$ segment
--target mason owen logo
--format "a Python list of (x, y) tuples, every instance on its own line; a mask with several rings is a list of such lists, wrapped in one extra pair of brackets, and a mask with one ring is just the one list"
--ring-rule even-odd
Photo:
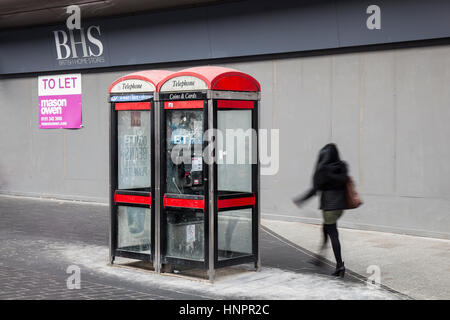
[(75, 6), (71, 6), (67, 8), (67, 12), (73, 14), (68, 17), (66, 25), (68, 29), (53, 31), (53, 33), (57, 58), (59, 65), (91, 64), (104, 63), (105, 61), (103, 54), (104, 52), (104, 47), (101, 38), (101, 31), (100, 26), (96, 26), (94, 25), (87, 27), (87, 29), (81, 27), (81, 13), (79, 7)]

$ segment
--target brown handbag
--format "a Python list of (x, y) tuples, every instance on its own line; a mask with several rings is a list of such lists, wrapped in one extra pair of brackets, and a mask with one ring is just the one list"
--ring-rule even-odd
[(355, 185), (352, 178), (350, 176), (349, 179), (346, 185), (346, 193), (347, 209), (354, 209), (362, 205), (364, 203), (363, 202), (360, 197), (356, 190)]

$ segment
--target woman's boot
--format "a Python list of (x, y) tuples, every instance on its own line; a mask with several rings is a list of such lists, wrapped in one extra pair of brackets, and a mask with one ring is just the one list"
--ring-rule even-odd
[(336, 269), (332, 274), (332, 276), (341, 277), (339, 278), (344, 278), (345, 273), (345, 269), (344, 262), (342, 262), (339, 266), (339, 263), (336, 267)]

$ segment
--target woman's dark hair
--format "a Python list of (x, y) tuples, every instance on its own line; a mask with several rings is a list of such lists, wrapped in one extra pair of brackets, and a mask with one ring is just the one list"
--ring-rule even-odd
[(326, 145), (320, 150), (317, 163), (317, 167), (318, 167), (329, 164), (338, 162), (342, 161), (340, 159), (339, 152), (337, 147), (335, 143), (330, 143)]
[(330, 167), (337, 168), (342, 167), (346, 170), (345, 164), (341, 161), (338, 149), (335, 143), (329, 143), (322, 148), (319, 152), (318, 159), (316, 165), (315, 171), (313, 175), (313, 185), (316, 190), (321, 188), (321, 187), (328, 179), (326, 174), (324, 174)]

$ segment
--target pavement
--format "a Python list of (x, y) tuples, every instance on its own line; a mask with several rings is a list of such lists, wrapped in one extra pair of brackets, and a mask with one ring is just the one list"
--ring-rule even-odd
[[(215, 283), (173, 274), (159, 275), (144, 269), (130, 268), (126, 259), (117, 259), (118, 265), (108, 266), (108, 205), (91, 203), (6, 196), (0, 196), (0, 299), (61, 299), (65, 300), (78, 299), (155, 299), (159, 300), (178, 299), (367, 299), (409, 299), (410, 297), (384, 285), (376, 286), (367, 283), (365, 273), (354, 272), (360, 267), (344, 252), (349, 269), (344, 280), (329, 276), (334, 267), (331, 259), (323, 259), (322, 267), (309, 263), (318, 258), (313, 252), (313, 239), (318, 240), (317, 230), (311, 229), (310, 242), (304, 243), (294, 233), (296, 227), (280, 228), (284, 222), (264, 220), (261, 235), (261, 252), (263, 268), (257, 273), (249, 264), (220, 270)], [(70, 268), (80, 270), (80, 289), (69, 289), (72, 276)], [(350, 243), (345, 235), (344, 244)]]
[[(414, 299), (450, 299), (450, 240), (431, 238), (389, 233), (339, 228), (339, 235), (341, 243), (343, 260), (348, 268), (360, 275), (370, 277), (376, 269), (379, 273), (381, 284), (405, 294)], [(303, 249), (312, 252), (317, 252), (321, 231), (321, 226), (296, 222), (289, 222), (270, 220), (263, 220), (262, 224), (267, 228), (295, 244), (301, 245)], [(324, 256), (328, 260), (333, 261), (332, 250), (328, 250)]]

